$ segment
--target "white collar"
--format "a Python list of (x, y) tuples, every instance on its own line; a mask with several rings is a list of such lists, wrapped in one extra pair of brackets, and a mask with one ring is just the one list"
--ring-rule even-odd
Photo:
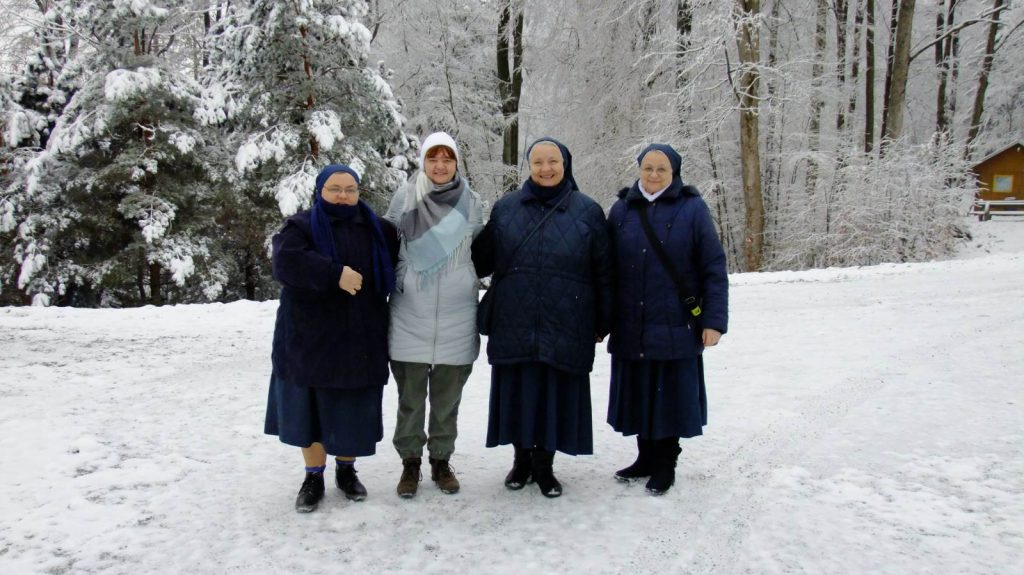
[(638, 187), (641, 193), (649, 202), (653, 202), (666, 190), (670, 187), (671, 183), (667, 185), (663, 188), (653, 193), (649, 193), (644, 187), (642, 183), (638, 182)]

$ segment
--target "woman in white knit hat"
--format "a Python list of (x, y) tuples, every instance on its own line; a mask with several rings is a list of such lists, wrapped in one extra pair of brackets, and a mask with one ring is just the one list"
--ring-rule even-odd
[[(449, 464), (457, 435), (457, 416), (463, 388), (479, 352), (480, 341), (476, 328), (478, 285), (469, 247), (482, 228), (481, 200), (459, 173), (458, 145), (449, 134), (438, 132), (428, 136), (421, 145), (421, 170), (396, 192), (384, 218), (398, 226), (400, 241), (399, 263), (396, 268), (396, 290), (391, 297), (391, 318), (389, 345), (392, 372), (397, 383), (399, 403), (393, 443), (403, 462), (403, 471), (396, 490), (401, 497), (410, 498), (417, 493), (424, 444), (427, 448), (431, 469), (431, 478), (444, 493), (457, 493), (460, 485)], [(430, 407), (428, 428), (424, 430), (428, 399)]]

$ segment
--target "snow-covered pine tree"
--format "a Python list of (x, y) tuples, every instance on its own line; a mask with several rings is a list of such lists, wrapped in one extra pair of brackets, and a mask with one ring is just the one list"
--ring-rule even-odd
[(314, 179), (321, 167), (330, 163), (347, 163), (361, 172), (363, 198), (379, 209), (385, 207), (389, 197), (406, 176), (416, 156), (415, 142), (402, 131), (404, 120), (389, 85), (378, 68), (367, 63), (371, 33), (361, 21), (367, 14), (367, 4), (361, 0), (284, 2), (253, 0), (235, 4), (212, 40), (212, 74), (237, 103), (238, 111), (231, 125), (234, 138), (228, 145), (236, 146), (235, 167), (244, 180), (237, 183), (238, 196), (247, 202), (259, 202), (261, 198), (275, 198), (279, 211), (273, 218), (272, 228), (278, 226), (281, 215), (289, 215), (310, 205)]
[(361, 21), (367, 14), (366, 2), (352, 0), (287, 2), (256, 0), (219, 6), (207, 42), (210, 63), (203, 83), (211, 110), (230, 109), (221, 137), (229, 162), (220, 175), (219, 243), (231, 254), (231, 296), (258, 299), (276, 296), (276, 285), (269, 271), (269, 241), (282, 219), (310, 205), (315, 176), (326, 163), (348, 163), (362, 173), (363, 198), (379, 210), (385, 208), (393, 191), (404, 181), (418, 155), (414, 140), (401, 131), (404, 120), (390, 86), (378, 68), (367, 64), (371, 33)]
[(67, 27), (74, 25), (76, 17), (70, 3), (39, 2), (33, 7), (6, 4), (3, 17), (12, 19), (7, 31), (19, 30), (9, 38), (10, 44), (4, 46), (5, 65), (0, 84), (0, 304), (25, 303), (25, 294), (16, 289), (16, 278), (20, 266), (14, 257), (13, 243), (16, 236), (16, 225), (21, 194), (22, 171), (27, 163), (41, 153), (55, 124), (76, 86), (76, 70), (66, 65), (78, 49), (79, 42), (76, 36), (67, 34)]
[(72, 10), (76, 21), (64, 24), (81, 43), (63, 68), (62, 75), (74, 70), (75, 83), (65, 92), (71, 96), (57, 118), (41, 153), (27, 162), (14, 197), (18, 226), (13, 255), (19, 266), (17, 286), (37, 304), (116, 306), (215, 299), (220, 295), (223, 274), (214, 269), (193, 275), (210, 253), (209, 231), (214, 227), (211, 194), (205, 180), (211, 168), (204, 159), (204, 136), (199, 118), (200, 86), (180, 72), (179, 64), (168, 57), (174, 42), (173, 27), (191, 3), (187, 1), (97, 0), (86, 2), (52, 2)]

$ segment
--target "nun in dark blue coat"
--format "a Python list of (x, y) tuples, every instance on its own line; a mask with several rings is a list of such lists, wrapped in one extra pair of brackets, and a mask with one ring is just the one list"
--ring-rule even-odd
[(542, 138), (527, 150), (531, 174), (520, 189), (507, 195), (495, 204), (485, 227), (472, 245), (472, 257), (479, 276), (493, 275), (491, 288), (494, 306), (487, 345), (488, 359), (492, 366), (487, 446), (514, 445), (514, 465), (504, 481), (509, 489), (522, 489), (532, 478), (546, 497), (558, 497), (563, 488), (552, 473), (554, 451), (575, 455), (593, 453), (591, 397), (589, 375), (593, 365), (596, 342), (608, 334), (611, 306), (611, 266), (606, 218), (597, 203), (580, 192), (573, 177), (570, 151), (553, 139)]
[(381, 396), (388, 379), (388, 296), (394, 287), (394, 267), (398, 246), (395, 226), (379, 218), (359, 196), (359, 175), (348, 166), (336, 164), (325, 167), (316, 179), (313, 207), (290, 217), (273, 239), (273, 274), (282, 286), (273, 340), (272, 361), (273, 365), (264, 431), (302, 449), (306, 474), (295, 503), (298, 512), (314, 511), (324, 494), (324, 474), (327, 454), (336, 455), (336, 483), (349, 499), (359, 501), (367, 495), (354, 469), (355, 456), (372, 455), (383, 436)]
[[(677, 458), (680, 452), (679, 439), (699, 436), (707, 422), (707, 403), (702, 358), (704, 348), (714, 346), (728, 329), (728, 285), (726, 259), (708, 208), (696, 188), (681, 181), (681, 157), (671, 146), (655, 144), (646, 148), (638, 157), (639, 177), (631, 187), (622, 190), (609, 215), (609, 227), (616, 268), (614, 316), (608, 348), (613, 360), (607, 423), (624, 435), (637, 435), (638, 457), (634, 463), (614, 474), (622, 482), (648, 477), (647, 491), (658, 496), (673, 485)], [(678, 278), (668, 270), (656, 251), (654, 242), (659, 244)], [(645, 213), (655, 240), (651, 242), (640, 217)]]

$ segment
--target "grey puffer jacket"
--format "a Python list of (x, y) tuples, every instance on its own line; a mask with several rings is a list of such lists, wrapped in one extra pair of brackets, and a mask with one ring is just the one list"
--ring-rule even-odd
[[(481, 201), (480, 196), (467, 187), (470, 198), (469, 221), (466, 233), (466, 245), (462, 248), (457, 261), (439, 271), (426, 282), (407, 266), (406, 240), (402, 237), (396, 269), (396, 289), (390, 300), (391, 319), (389, 334), (389, 350), (391, 360), (439, 365), (471, 365), (479, 354), (480, 340), (477, 330), (476, 318), (479, 293), (478, 281), (471, 258), (470, 244), (483, 228)], [(395, 193), (384, 219), (398, 226), (401, 218), (407, 194), (414, 193), (415, 177)]]

